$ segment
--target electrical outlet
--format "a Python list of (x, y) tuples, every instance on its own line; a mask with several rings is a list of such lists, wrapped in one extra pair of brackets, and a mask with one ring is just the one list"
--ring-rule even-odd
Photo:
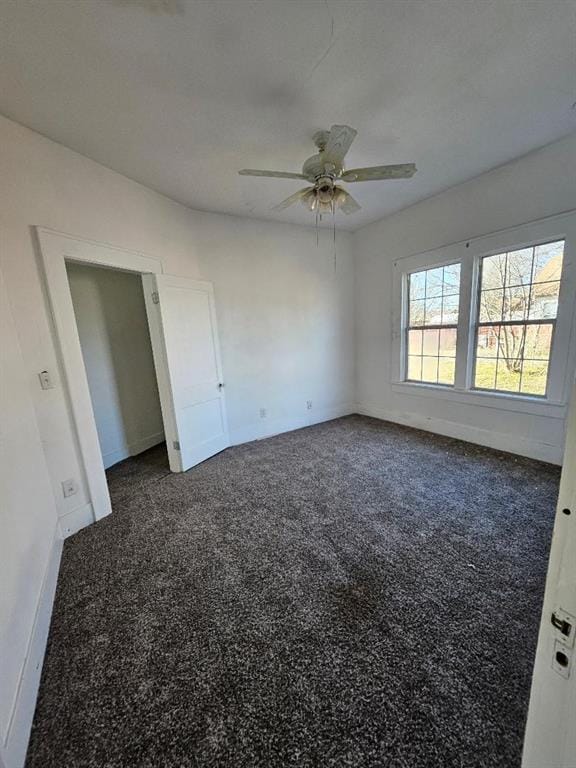
[(48, 390), (54, 388), (54, 384), (51, 378), (49, 371), (43, 369), (38, 375), (41, 387), (44, 390)]
[(311, 400), (307, 400), (306, 403), (307, 410), (311, 410), (313, 406), (312, 402)]
[(260, 412), (260, 418), (266, 418), (267, 416), (267, 412), (266, 408), (260, 408), (259, 414)]
[(78, 488), (76, 482), (73, 478), (62, 482), (61, 484), (62, 486), (63, 496), (66, 498), (76, 494), (78, 492)]

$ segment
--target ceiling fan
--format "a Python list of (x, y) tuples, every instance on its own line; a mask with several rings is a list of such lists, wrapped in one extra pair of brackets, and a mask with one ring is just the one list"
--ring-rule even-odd
[(307, 180), (312, 186), (305, 187), (275, 206), (272, 210), (282, 210), (299, 201), (303, 203), (310, 211), (320, 214), (338, 209), (347, 214), (351, 214), (362, 208), (355, 199), (342, 187), (336, 182), (359, 182), (411, 178), (417, 170), (413, 163), (370, 167), (345, 170), (344, 159), (357, 133), (355, 129), (345, 125), (333, 125), (329, 131), (321, 130), (314, 134), (313, 140), (319, 151), (304, 162), (302, 173), (248, 169), (239, 170), (239, 175)]

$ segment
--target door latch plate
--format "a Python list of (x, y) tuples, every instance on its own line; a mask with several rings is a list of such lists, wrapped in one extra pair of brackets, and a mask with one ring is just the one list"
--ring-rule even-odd
[(574, 643), (574, 639), (576, 623), (576, 619), (572, 615), (560, 608), (557, 608), (551, 615), (551, 622), (555, 630), (555, 635), (558, 641), (571, 648)]
[(554, 653), (552, 663), (552, 669), (566, 679), (570, 677), (572, 655), (572, 651), (562, 643), (556, 640), (554, 644)]

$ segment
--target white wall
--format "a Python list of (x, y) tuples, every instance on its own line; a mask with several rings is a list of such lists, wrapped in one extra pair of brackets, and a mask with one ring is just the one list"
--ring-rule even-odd
[(492, 407), (478, 407), (415, 394), (400, 394), (391, 388), (392, 320), (392, 264), (399, 258), (475, 237), (576, 208), (576, 133), (567, 138), (361, 229), (354, 235), (355, 273), (357, 404), (360, 412), (501, 448), (560, 462), (564, 438), (564, 420), (513, 413)]
[[(351, 234), (339, 232), (337, 271), (333, 263), (331, 233), (323, 231), (318, 249), (314, 229), (192, 211), (5, 118), (0, 119), (0, 217), (3, 267), (11, 298), (28, 381), (33, 398), (62, 527), (71, 531), (89, 501), (82, 474), (66, 395), (59, 372), (57, 352), (54, 345), (32, 225), (40, 225), (69, 234), (141, 252), (161, 260), (166, 273), (214, 282), (231, 439), (239, 442), (351, 411), (354, 402), (353, 305), (353, 264), (350, 252)], [(36, 374), (45, 368), (53, 373), (55, 389), (41, 391)], [(80, 486), (79, 494), (63, 499), (60, 483), (74, 477)], [(268, 410), (266, 419), (259, 418), (260, 407)], [(313, 400), (313, 411), (306, 411), (306, 400)]]
[(78, 330), (104, 464), (106, 468), (129, 456), (135, 455), (164, 440), (164, 432), (141, 279), (139, 275), (114, 270), (91, 267), (68, 261), (67, 270)]
[[(49, 618), (38, 612), (43, 589), (45, 593), (44, 602), (50, 604), (56, 577), (48, 578), (51, 561), (58, 561), (60, 551), (57, 514), (37, 424), (27, 375), (21, 354), (8, 296), (0, 273), (0, 533), (0, 758), (9, 768), (23, 758), (35, 697), (35, 687), (41, 671), (33, 669), (42, 656)], [(26, 659), (29, 675), (24, 679)]]

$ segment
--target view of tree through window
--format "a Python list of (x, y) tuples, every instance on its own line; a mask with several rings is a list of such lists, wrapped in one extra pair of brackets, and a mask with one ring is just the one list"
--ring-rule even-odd
[(453, 385), (455, 378), (455, 364), (460, 282), (460, 264), (458, 263), (413, 273), (409, 275), (409, 292), (407, 342), (407, 380), (448, 385)]
[(556, 318), (563, 257), (564, 240), (482, 258), (476, 348), (474, 383), (475, 388), (537, 395), (546, 395), (551, 346)]

